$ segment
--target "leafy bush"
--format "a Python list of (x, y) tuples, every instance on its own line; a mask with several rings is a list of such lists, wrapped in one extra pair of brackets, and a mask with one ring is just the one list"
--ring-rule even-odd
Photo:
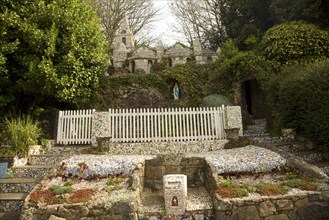
[(177, 65), (171, 68), (164, 70), (161, 75), (167, 83), (175, 81), (179, 84), (180, 90), (180, 99), (178, 105), (186, 107), (194, 107), (199, 106), (202, 101), (202, 98), (207, 95), (211, 94), (209, 90), (210, 89), (209, 85), (212, 84), (209, 78), (210, 73), (216, 71), (216, 67), (215, 64), (211, 64), (199, 65), (190, 63), (185, 65)]
[(38, 140), (42, 133), (39, 122), (34, 120), (29, 116), (20, 116), (16, 118), (10, 117), (6, 117), (3, 122), (2, 132), (1, 134), (1, 138), (6, 144), (10, 146), (11, 153), (12, 153), (18, 156), (23, 156), (27, 155), (29, 146), (37, 144)]
[[(95, 92), (93, 99), (83, 107), (86, 108), (94, 108), (98, 110), (108, 110), (108, 108), (128, 108), (153, 107), (159, 103), (163, 103), (163, 99), (162, 94), (166, 93), (167, 86), (165, 81), (162, 77), (157, 74), (119, 74), (121, 75), (106, 76), (102, 76), (100, 80), (100, 86)], [(153, 101), (154, 103), (150, 103)]]
[(223, 53), (217, 62), (217, 70), (213, 71), (210, 76), (210, 81), (212, 86), (219, 87), (221, 91), (215, 90), (214, 91), (224, 95), (232, 99), (232, 95), (234, 94), (234, 88), (237, 83), (247, 79), (256, 79), (261, 84), (265, 83), (273, 73), (276, 68), (275, 63), (267, 60), (263, 56), (259, 55), (252, 51), (244, 52), (239, 51), (235, 49), (231, 49), (234, 51), (230, 53), (223, 51)]
[(274, 108), (277, 125), (287, 128), (294, 128), (300, 134), (310, 139), (319, 146), (329, 147), (329, 63), (329, 59), (305, 66), (294, 66), (285, 68), (282, 73), (272, 77), (266, 86), (266, 92), (268, 96), (268, 99)]
[(227, 106), (231, 106), (232, 104), (227, 97), (226, 97), (222, 95), (217, 94), (213, 94), (204, 98), (201, 104), (201, 106), (206, 107), (219, 107), (223, 105)]
[(320, 59), (324, 57), (329, 57), (329, 32), (321, 29), (313, 24), (309, 24), (302, 22), (290, 22), (277, 25), (267, 31), (263, 38), (262, 44), (264, 45), (265, 53), (266, 57), (271, 60), (276, 61), (282, 64), (303, 64), (311, 62)]

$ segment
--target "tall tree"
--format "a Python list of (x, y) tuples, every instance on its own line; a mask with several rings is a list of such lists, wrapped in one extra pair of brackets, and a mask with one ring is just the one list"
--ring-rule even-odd
[(173, 14), (175, 15), (179, 22), (180, 26), (175, 29), (179, 31), (184, 34), (186, 38), (190, 45), (193, 45), (193, 41), (196, 39), (200, 39), (203, 45), (209, 48), (216, 49), (223, 41), (225, 37), (221, 21), (220, 13), (220, 9), (219, 5), (216, 0), (205, 0), (201, 1), (195, 0), (172, 0), (170, 3), (170, 7)]
[(2, 1), (0, 8), (0, 70), (1, 78), (0, 88), (1, 92), (0, 99), (0, 105), (19, 109), (19, 111), (25, 112), (37, 107), (44, 107), (56, 103), (80, 104), (89, 98), (92, 92), (98, 86), (98, 77), (106, 70), (108, 59), (106, 52), (106, 45), (101, 28), (101, 24), (91, 6), (80, 0), (36, 0), (30, 1), (18, 0), (16, 1)]
[(271, 6), (271, 10), (275, 17), (278, 22), (302, 20), (318, 25), (322, 27), (329, 28), (329, 0), (297, 0), (293, 1), (287, 0), (272, 0)]
[(246, 45), (244, 43), (247, 38), (252, 35), (257, 36), (257, 37), (263, 33), (269, 28), (273, 26), (274, 20), (270, 10), (270, 5), (272, 0), (216, 0), (220, 6), (221, 17), (223, 24), (227, 37), (233, 39), (240, 49), (246, 49)]
[(102, 19), (102, 26), (104, 30), (106, 39), (109, 45), (112, 45), (113, 40), (116, 32), (126, 17), (133, 33), (136, 34), (147, 28), (151, 23), (155, 21), (156, 16), (159, 10), (154, 7), (152, 0), (93, 0), (93, 6), (96, 8), (98, 16)]

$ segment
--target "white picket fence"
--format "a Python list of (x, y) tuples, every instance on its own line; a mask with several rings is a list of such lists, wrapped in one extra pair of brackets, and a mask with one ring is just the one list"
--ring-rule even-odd
[(60, 111), (58, 119), (58, 126), (56, 144), (91, 144), (92, 119), (92, 115), (95, 110), (71, 110), (69, 111)]
[[(175, 141), (219, 140), (226, 138), (224, 128), (225, 121), (224, 112), (224, 106), (219, 108), (177, 108), (145, 109), (109, 109), (109, 134), (111, 142), (152, 142)], [(92, 119), (94, 110), (73, 110), (69, 111), (59, 111), (57, 138), (56, 144), (90, 144), (92, 139)]]
[(150, 142), (173, 141), (219, 140), (225, 139), (224, 124), (224, 106), (220, 108), (193, 108), (149, 109), (109, 109), (109, 126), (111, 141), (114, 142)]

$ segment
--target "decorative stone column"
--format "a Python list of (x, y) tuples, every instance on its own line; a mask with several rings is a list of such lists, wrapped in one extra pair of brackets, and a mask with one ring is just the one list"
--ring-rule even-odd
[(93, 113), (92, 128), (92, 133), (91, 138), (92, 136), (92, 141), (91, 141), (93, 146), (96, 147), (98, 146), (97, 139), (95, 138), (108, 138), (110, 137), (110, 133), (109, 128), (110, 128), (109, 117), (109, 112), (95, 112)]
[(238, 133), (238, 136), (243, 136), (243, 127), (242, 120), (241, 107), (239, 106), (229, 106), (225, 107), (225, 130), (234, 131), (235, 129)]

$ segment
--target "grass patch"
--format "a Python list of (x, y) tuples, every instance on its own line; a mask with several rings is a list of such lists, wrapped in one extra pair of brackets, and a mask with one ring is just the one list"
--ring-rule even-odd
[(261, 183), (256, 185), (257, 191), (260, 194), (264, 196), (269, 196), (282, 195), (287, 193), (288, 192), (288, 188), (284, 186), (276, 184), (268, 183)]
[(121, 177), (109, 177), (106, 183), (106, 185), (111, 186), (119, 185), (124, 182), (124, 179)]
[(75, 180), (71, 178), (67, 179), (67, 180), (64, 184), (65, 187), (73, 186), (75, 184)]
[(329, 184), (327, 183), (318, 183), (317, 186), (317, 190), (320, 191), (329, 191)]
[(123, 178), (125, 177), (117, 176), (112, 176), (114, 177), (109, 177), (106, 183), (107, 187), (106, 186), (106, 190), (108, 193), (112, 193), (113, 191), (117, 191), (123, 188), (123, 184), (125, 179)]
[(90, 189), (81, 189), (73, 192), (71, 196), (69, 197), (68, 202), (69, 203), (81, 203), (88, 202), (91, 198), (96, 192), (96, 190)]
[(317, 183), (313, 179), (297, 178), (291, 178), (293, 179), (289, 179), (284, 182), (283, 185), (287, 186), (291, 188), (297, 188), (303, 190), (313, 191), (317, 190)]
[(215, 190), (215, 193), (219, 194), (222, 198), (238, 198), (243, 197), (248, 195), (248, 192), (246, 188), (242, 186), (239, 186), (237, 183), (230, 179), (226, 179), (221, 183), (219, 188)]
[(54, 185), (49, 188), (51, 192), (55, 195), (61, 195), (67, 193), (71, 193), (73, 190), (74, 189), (70, 186), (65, 186), (63, 187), (58, 185)]

